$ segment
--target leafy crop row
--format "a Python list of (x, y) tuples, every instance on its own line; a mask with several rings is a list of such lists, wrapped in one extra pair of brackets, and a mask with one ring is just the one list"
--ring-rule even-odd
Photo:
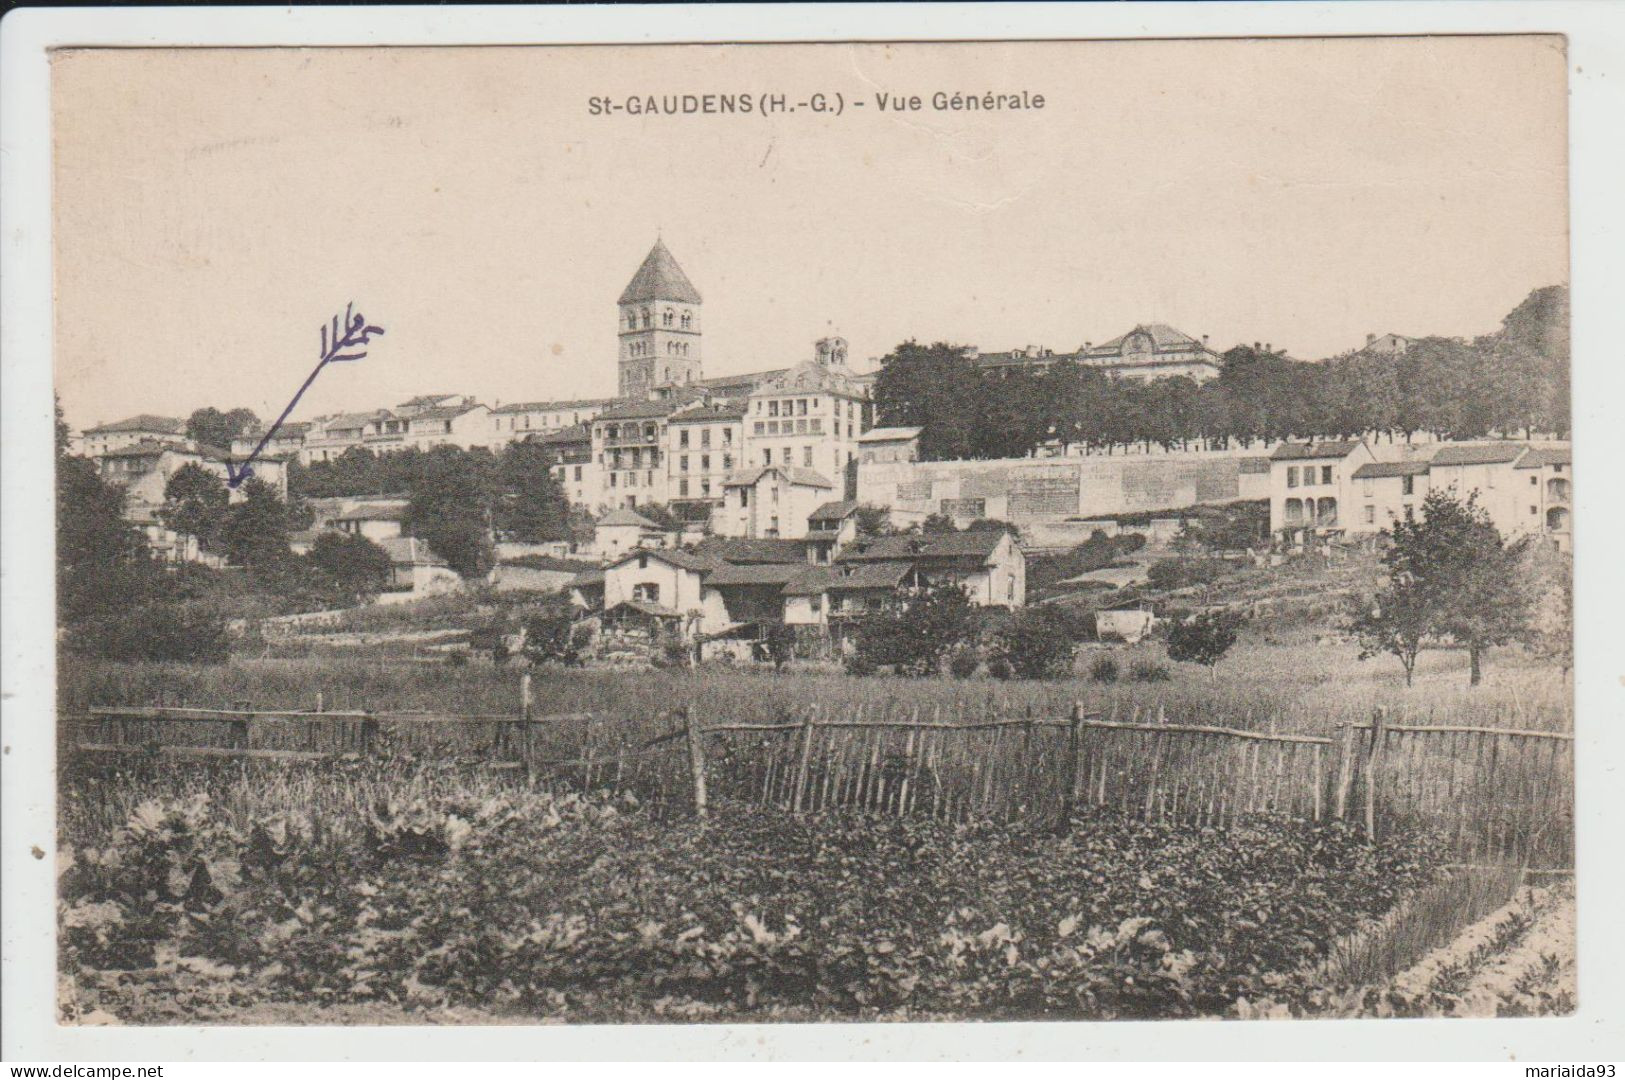
[(1415, 835), (1368, 846), (1345, 828), (1263, 819), (1226, 831), (1082, 815), (1065, 831), (983, 823), (960, 825), (842, 813), (800, 816), (720, 807), (708, 823), (658, 820), (626, 799), (489, 790), (473, 795), (432, 793), (311, 820), (292, 809), (243, 821), (201, 795), (142, 802), (113, 830), (79, 818), (59, 856), (64, 1018), (154, 1022), (232, 1020), (257, 1005), (378, 1006), (436, 1016), (449, 1009), (566, 1020), (1180, 1017), (1236, 1014), (1238, 1000), (1291, 999), (1330, 943), (1434, 876), (1437, 848)]

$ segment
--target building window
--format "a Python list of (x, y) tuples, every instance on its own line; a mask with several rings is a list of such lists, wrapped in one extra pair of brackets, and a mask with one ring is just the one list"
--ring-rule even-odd
[(809, 597), (809, 609), (814, 615), (819, 614), (822, 610), (822, 597), (816, 595)]
[(687, 478), (679, 481), (679, 496), (686, 498), (689, 493), (689, 486)]
[(811, 468), (813, 465), (813, 449), (810, 445), (803, 447), (803, 463), (804, 467)]
[(1375, 506), (1368, 504), (1365, 507), (1365, 520), (1367, 524), (1375, 524)]
[(808, 400), (804, 398), (797, 400), (797, 416), (805, 416), (808, 412)]
[(777, 417), (779, 414), (779, 403), (776, 399), (772, 401), (768, 402), (768, 415), (771, 417)]
[(685, 454), (680, 457), (680, 471), (685, 472), (689, 471), (689, 456)]
[(1530, 505), (1529, 509), (1531, 515), (1537, 515), (1538, 513), (1537, 507), (1534, 505)]
[(701, 430), (700, 435), (700, 446), (702, 449), (711, 447), (711, 429), (707, 427)]
[(582, 468), (579, 464), (573, 467), (573, 477), (574, 481), (579, 482), (582, 480)]
[(1323, 466), (1321, 472), (1321, 485), (1331, 485), (1333, 482), (1333, 466)]
[(771, 465), (772, 463), (772, 452), (771, 448), (764, 448), (762, 462), (764, 466)]
[(732, 428), (722, 428), (722, 446), (727, 447), (732, 446)]
[(795, 430), (797, 434), (807, 434), (807, 421), (804, 419), (797, 419), (795, 422)]
[(702, 472), (708, 473), (710, 470), (710, 456), (707, 454), (701, 455), (700, 462), (700, 468)]
[(711, 496), (711, 482), (707, 479), (701, 479), (701, 495), (707, 497)]
[(821, 434), (821, 418), (815, 417), (809, 421), (809, 431), (813, 434)]
[(664, 326), (670, 327), (673, 323), (675, 316), (673, 311), (668, 308), (662, 314), (662, 322)]
[(691, 313), (685, 311), (681, 317), (681, 323), (682, 329), (686, 330), (690, 329), (692, 317)]
[[(659, 603), (660, 590), (658, 583), (646, 582), (640, 582), (633, 585), (633, 596), (635, 600), (652, 603)], [(647, 558), (640, 558), (640, 569), (647, 566)]]
[(722, 458), (722, 466), (724, 470), (731, 470), (733, 466), (733, 459), (731, 454), (724, 454)]
[(1298, 469), (1294, 466), (1289, 466), (1286, 471), (1286, 480), (1288, 488), (1294, 488), (1298, 487)]
[(1362, 483), (1362, 494), (1368, 498), (1373, 496), (1374, 492), (1374, 482), (1372, 478), (1366, 477)]
[(1402, 494), (1407, 496), (1414, 495), (1414, 476), (1407, 475), (1402, 478)]

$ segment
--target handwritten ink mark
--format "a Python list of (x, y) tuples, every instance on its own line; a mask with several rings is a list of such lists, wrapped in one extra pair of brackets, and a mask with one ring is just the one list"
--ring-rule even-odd
[(338, 315), (332, 319), (330, 334), (328, 325), (321, 328), (321, 359), (282, 412), (240, 466), (227, 459), (227, 485), (234, 490), (253, 475), (252, 462), (259, 457), (320, 373), (330, 363), (364, 360), (370, 337), (384, 334), (383, 328), (367, 324), (363, 315), (353, 313), (353, 302), (350, 302), (343, 318), (343, 335)]

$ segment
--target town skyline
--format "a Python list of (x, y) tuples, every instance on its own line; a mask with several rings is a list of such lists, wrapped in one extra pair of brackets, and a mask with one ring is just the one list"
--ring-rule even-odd
[[(616, 294), (657, 235), (675, 252), (705, 298), (705, 375), (715, 378), (804, 360), (819, 336), (845, 336), (858, 370), (910, 337), (1001, 351), (1033, 344), (1063, 352), (1158, 321), (1224, 348), (1262, 340), (1306, 360), (1360, 348), (1367, 334), (1486, 334), (1534, 288), (1567, 282), (1566, 210), (1548, 176), (1564, 160), (1561, 80), (1538, 77), (1563, 55), (1539, 38), (1465, 45), (1453, 39), (1237, 43), (1053, 43), (1091, 62), (1057, 69), (1042, 113), (869, 118), (867, 129), (793, 117), (736, 121), (589, 118), (577, 92), (590, 70), (608, 91), (692, 70), (660, 53), (641, 57), (637, 76), (572, 49), (487, 51), (473, 85), (446, 51), (313, 50), (233, 56), (64, 54), (56, 64), (65, 123), (57, 139), (61, 213), (57, 381), (69, 422), (82, 427), (137, 413), (242, 406), (274, 418), (314, 362), (318, 328), (349, 301), (389, 332), (368, 362), (324, 375), (293, 418), (384, 407), (422, 393), (458, 391), (491, 403), (614, 396)], [(923, 84), (1002, 70), (1004, 46), (836, 49), (871, 84)], [(787, 46), (751, 53), (720, 47), (716, 68), (745, 83), (809, 86), (831, 71), (828, 48)], [(69, 109), (112, 81), (129, 87), (130, 108)], [(1350, 95), (1342, 76), (1362, 57), (1382, 66), (1367, 95)], [(327, 167), (363, 171), (374, 190), (364, 197), (321, 180)], [(222, 93), (195, 102), (186, 88), (200, 78), (222, 83)], [(104, 214), (123, 208), (121, 229), (107, 229)]]

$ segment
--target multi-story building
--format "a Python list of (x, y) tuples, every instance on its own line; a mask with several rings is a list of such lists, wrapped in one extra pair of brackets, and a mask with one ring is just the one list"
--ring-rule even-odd
[(535, 435), (574, 427), (588, 423), (614, 400), (600, 398), (546, 402), (512, 403), (493, 407), (490, 412), (494, 442), (513, 442)]
[(674, 412), (668, 417), (666, 460), (668, 469), (667, 486), (669, 500), (674, 511), (686, 520), (708, 520), (713, 510), (722, 507), (724, 483), (744, 460), (744, 407), (740, 404), (700, 401)]
[(1179, 376), (1201, 382), (1218, 376), (1222, 369), (1222, 356), (1209, 347), (1206, 334), (1199, 340), (1166, 324), (1153, 323), (1138, 325), (1128, 332), (1099, 345), (1088, 342), (1072, 353), (1058, 352), (1035, 346), (1005, 352), (979, 353), (975, 358), (981, 370), (993, 374), (1008, 374), (1017, 371), (1041, 372), (1063, 362), (1100, 370), (1109, 376), (1142, 381)]
[(655, 400), (628, 400), (609, 407), (599, 414), (592, 422), (592, 458), (599, 467), (601, 480), (600, 500), (604, 505), (616, 508), (631, 508), (652, 503), (666, 503), (669, 498), (666, 453), (669, 417), (695, 401), (698, 394), (683, 393)]
[(1280, 445), (1270, 456), (1271, 531), (1298, 541), (1307, 535), (1371, 535), (1391, 528), (1394, 522), (1415, 517), (1430, 490), (1449, 490), (1461, 499), (1471, 496), (1505, 538), (1542, 534), (1567, 551), (1571, 541), (1572, 464), (1567, 445), (1538, 446), (1516, 441), (1420, 444), (1396, 460), (1378, 461), (1367, 443), (1356, 441)]
[(185, 422), (179, 419), (148, 414), (140, 415), (83, 430), (79, 438), (80, 451), (85, 457), (98, 458), (109, 451), (121, 449), (143, 443), (177, 443), (185, 441)]
[(559, 483), (571, 503), (592, 510), (599, 509), (602, 486), (601, 470), (593, 455), (591, 425), (584, 423), (528, 436), (526, 441), (542, 446), (548, 453), (552, 474)]
[(812, 470), (836, 482), (844, 498), (849, 467), (856, 462), (858, 440), (869, 425), (868, 396), (847, 364), (847, 344), (843, 338), (831, 337), (816, 342), (815, 357), (761, 384), (747, 399), (745, 466), (783, 466)]

